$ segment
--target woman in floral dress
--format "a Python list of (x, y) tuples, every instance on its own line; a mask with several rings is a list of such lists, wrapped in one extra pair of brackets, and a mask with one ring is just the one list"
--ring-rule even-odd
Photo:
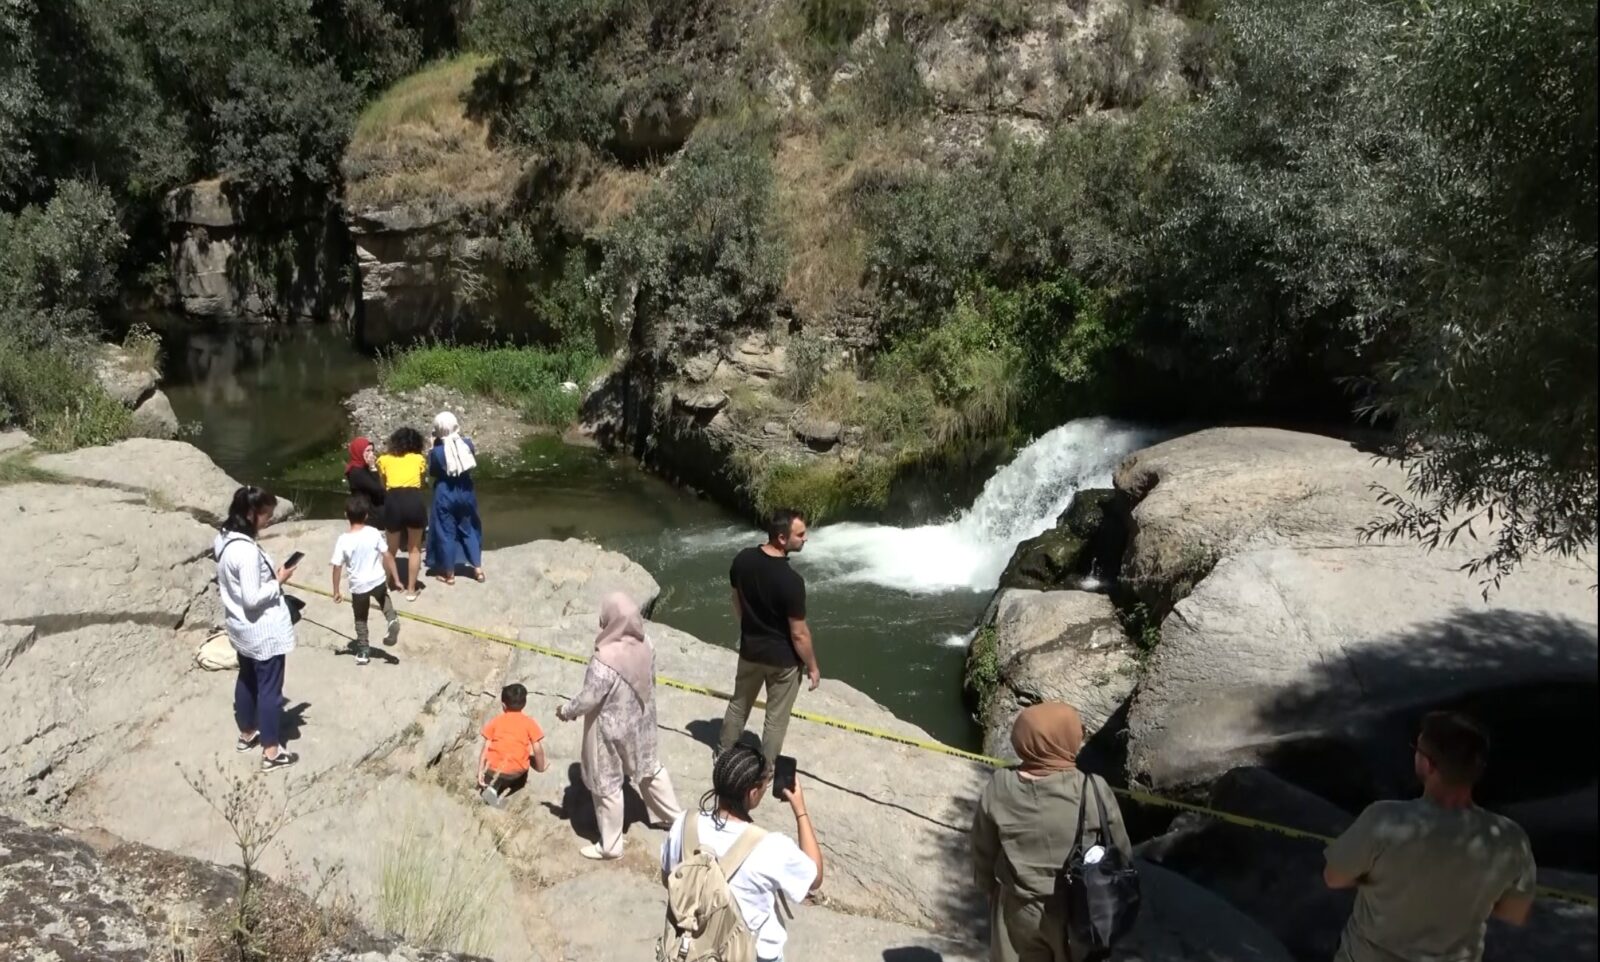
[(632, 780), (655, 824), (671, 824), (681, 812), (668, 774), (658, 760), (653, 647), (644, 634), (644, 618), (637, 605), (625, 594), (613, 593), (602, 601), (600, 628), (581, 692), (555, 712), (562, 721), (585, 719), (581, 758), (583, 777), (594, 803), (601, 841), (581, 849), (582, 856), (592, 859), (613, 859), (621, 857), (624, 825), (623, 781)]

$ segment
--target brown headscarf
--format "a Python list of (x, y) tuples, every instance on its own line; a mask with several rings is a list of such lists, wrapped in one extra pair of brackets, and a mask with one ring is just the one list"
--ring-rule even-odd
[(1044, 702), (1025, 709), (1016, 716), (1011, 736), (1012, 746), (1021, 761), (1021, 770), (1027, 774), (1042, 775), (1075, 769), (1077, 756), (1085, 737), (1084, 727), (1079, 713), (1073, 706), (1059, 702)]
[(615, 592), (603, 599), (599, 621), (600, 630), (595, 642), (595, 658), (618, 673), (635, 692), (643, 703), (648, 704), (653, 694), (653, 649), (644, 634), (644, 619), (638, 607), (626, 594)]

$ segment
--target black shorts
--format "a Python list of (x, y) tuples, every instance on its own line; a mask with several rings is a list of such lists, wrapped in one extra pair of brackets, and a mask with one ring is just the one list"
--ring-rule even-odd
[(384, 519), (386, 530), (396, 532), (406, 529), (421, 529), (427, 526), (428, 510), (423, 491), (419, 488), (395, 488), (386, 492), (384, 511)]

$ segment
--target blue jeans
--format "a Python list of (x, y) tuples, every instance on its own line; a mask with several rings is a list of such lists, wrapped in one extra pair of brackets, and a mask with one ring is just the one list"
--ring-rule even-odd
[(268, 747), (280, 745), (280, 722), (282, 707), (282, 688), (286, 656), (280, 655), (264, 660), (256, 660), (240, 655), (234, 701), (235, 720), (241, 733), (253, 730), (259, 732), (261, 745)]

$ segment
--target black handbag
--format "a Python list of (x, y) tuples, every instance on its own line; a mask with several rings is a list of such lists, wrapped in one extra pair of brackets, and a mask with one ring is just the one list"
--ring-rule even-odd
[[(1141, 904), (1140, 879), (1131, 859), (1116, 846), (1110, 835), (1108, 817), (1101, 792), (1093, 778), (1085, 774), (1074, 846), (1058, 876), (1056, 890), (1058, 905), (1064, 919), (1071, 958), (1078, 962), (1093, 962), (1108, 956), (1113, 945), (1132, 929)], [(1085, 814), (1091, 792), (1097, 807), (1103, 856), (1095, 863), (1086, 862), (1084, 840)]]

